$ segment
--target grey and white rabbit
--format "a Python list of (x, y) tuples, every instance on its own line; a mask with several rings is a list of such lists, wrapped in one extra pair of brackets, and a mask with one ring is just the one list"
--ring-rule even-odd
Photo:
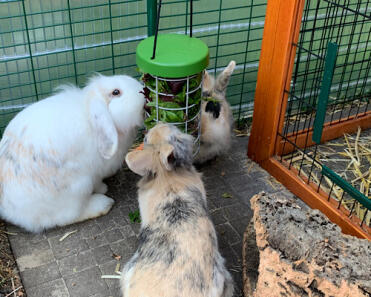
[(71, 85), (60, 87), (58, 93), (31, 105), (15, 116), (8, 125), (0, 142), (0, 217), (31, 232), (38, 232), (44, 229), (71, 224), (106, 214), (112, 207), (114, 200), (104, 195), (108, 189), (101, 179), (114, 174), (122, 165), (125, 155), (135, 138), (138, 128), (143, 122), (144, 95), (140, 93), (143, 87), (137, 80), (125, 75), (105, 76), (98, 74), (90, 79), (86, 87), (81, 89)]
[(234, 290), (233, 281), (230, 274), (225, 267), (223, 257), (219, 254), (216, 234), (213, 224), (208, 216), (204, 186), (200, 174), (192, 167), (193, 145), (193, 137), (180, 132), (175, 126), (159, 123), (149, 131), (145, 138), (143, 150), (130, 152), (126, 157), (126, 163), (131, 170), (142, 176), (138, 186), (138, 196), (141, 218), (142, 219), (138, 249), (123, 269), (121, 281), (122, 292), (124, 297), (232, 297)]
[(233, 115), (229, 104), (226, 98), (226, 90), (231, 76), (236, 65), (235, 61), (231, 61), (227, 67), (223, 71), (216, 79), (209, 75), (207, 71), (204, 72), (203, 84), (202, 89), (203, 97), (211, 98), (210, 101), (205, 101), (202, 103), (201, 122), (201, 140), (200, 149), (195, 159), (195, 164), (201, 164), (218, 156), (226, 153), (229, 149), (231, 145), (231, 138), (233, 122)]

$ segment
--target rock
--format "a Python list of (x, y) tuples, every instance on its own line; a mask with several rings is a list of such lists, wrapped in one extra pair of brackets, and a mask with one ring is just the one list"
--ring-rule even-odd
[[(371, 296), (371, 241), (342, 234), (340, 228), (332, 223), (318, 210), (307, 210), (299, 206), (295, 200), (291, 198), (268, 195), (263, 192), (252, 197), (251, 203), (254, 213), (253, 220), (255, 235), (250, 225), (245, 232), (244, 247), (244, 272), (245, 296), (264, 297), (284, 297), (289, 296), (306, 297), (360, 297)], [(255, 263), (250, 258), (257, 258), (256, 253), (252, 247), (251, 241), (253, 240), (256, 235), (256, 243), (259, 253), (259, 262), (258, 275), (252, 273), (248, 263)]]

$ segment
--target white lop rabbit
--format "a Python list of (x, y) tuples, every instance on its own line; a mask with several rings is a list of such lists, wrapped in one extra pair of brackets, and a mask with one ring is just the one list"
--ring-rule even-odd
[(229, 104), (226, 99), (226, 90), (231, 76), (236, 65), (235, 61), (231, 61), (227, 67), (223, 71), (216, 79), (209, 75), (207, 71), (204, 72), (204, 76), (202, 89), (203, 97), (207, 97), (211, 98), (211, 101), (205, 101), (202, 103), (201, 124), (201, 140), (200, 149), (195, 159), (195, 164), (201, 164), (218, 156), (226, 153), (229, 149), (231, 145), (231, 137), (233, 122), (233, 115)]
[(126, 163), (131, 170), (142, 176), (138, 186), (138, 198), (142, 222), (139, 238), (139, 245), (137, 251), (123, 269), (121, 281), (123, 297), (232, 297), (234, 289), (233, 282), (230, 273), (225, 269), (223, 257), (219, 253), (215, 229), (208, 215), (205, 190), (200, 174), (192, 167), (193, 155), (193, 137), (180, 132), (175, 126), (160, 123), (150, 130), (145, 138), (143, 150), (130, 152), (126, 157)]
[(31, 232), (38, 232), (44, 229), (79, 222), (106, 214), (112, 207), (114, 200), (104, 195), (108, 189), (101, 179), (114, 174), (122, 165), (125, 155), (135, 138), (138, 128), (143, 122), (144, 95), (140, 93), (143, 87), (137, 80), (125, 75), (105, 76), (98, 74), (93, 77), (83, 89), (70, 85), (60, 87), (58, 93), (34, 104), (21, 111), (8, 125), (0, 142), (0, 217)]

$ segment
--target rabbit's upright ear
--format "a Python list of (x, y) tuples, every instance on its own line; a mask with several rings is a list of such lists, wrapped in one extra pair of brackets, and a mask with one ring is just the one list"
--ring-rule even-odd
[(169, 144), (163, 144), (162, 146), (161, 144), (160, 154), (160, 158), (161, 162), (166, 169), (167, 170), (169, 171), (173, 169), (173, 165), (175, 160), (174, 151), (174, 146), (173, 146)]
[(162, 145), (160, 150), (161, 160), (163, 164), (167, 170), (172, 170), (176, 168), (183, 167), (188, 168), (192, 166), (193, 158), (193, 137), (187, 134), (181, 133), (178, 131), (171, 136), (168, 144)]
[(231, 61), (228, 65), (218, 77), (217, 76), (215, 87), (216, 90), (221, 93), (225, 93), (226, 90), (231, 76), (236, 65), (236, 63), (235, 61)]
[(214, 82), (215, 84), (214, 78), (206, 71), (208, 70), (204, 70), (203, 77), (202, 88), (203, 96), (205, 97), (209, 97), (214, 86)]
[(129, 168), (135, 173), (143, 177), (146, 173), (151, 172), (152, 166), (152, 154), (150, 151), (146, 150), (142, 150), (140, 151), (135, 151), (131, 152), (126, 155), (125, 160)]
[(93, 132), (96, 136), (98, 145), (98, 149), (103, 158), (109, 159), (116, 153), (118, 146), (118, 134), (110, 113), (109, 112), (107, 104), (103, 99), (99, 98), (97, 94), (93, 94), (89, 102), (89, 116), (91, 125), (93, 129)]

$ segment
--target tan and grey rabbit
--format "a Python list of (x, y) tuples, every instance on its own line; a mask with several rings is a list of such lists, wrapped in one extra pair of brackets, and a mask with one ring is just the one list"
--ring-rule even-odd
[(234, 289), (233, 282), (230, 273), (225, 269), (223, 257), (219, 254), (216, 234), (213, 224), (208, 216), (205, 191), (201, 176), (192, 165), (192, 154), (193, 140), (192, 136), (182, 133), (174, 126), (160, 123), (150, 130), (145, 138), (143, 150), (127, 153), (126, 161), (130, 169), (143, 177), (139, 182), (138, 198), (142, 222), (137, 251), (125, 266), (122, 273), (121, 286), (124, 297), (232, 297)]
[(209, 75), (207, 71), (204, 72), (204, 76), (202, 89), (203, 97), (210, 98), (210, 100), (205, 101), (202, 103), (201, 124), (201, 142), (200, 149), (195, 159), (195, 163), (200, 164), (212, 159), (227, 152), (231, 145), (231, 137), (233, 122), (233, 115), (229, 104), (226, 98), (226, 90), (231, 76), (236, 65), (235, 61), (231, 61), (227, 67), (223, 71), (216, 79)]

